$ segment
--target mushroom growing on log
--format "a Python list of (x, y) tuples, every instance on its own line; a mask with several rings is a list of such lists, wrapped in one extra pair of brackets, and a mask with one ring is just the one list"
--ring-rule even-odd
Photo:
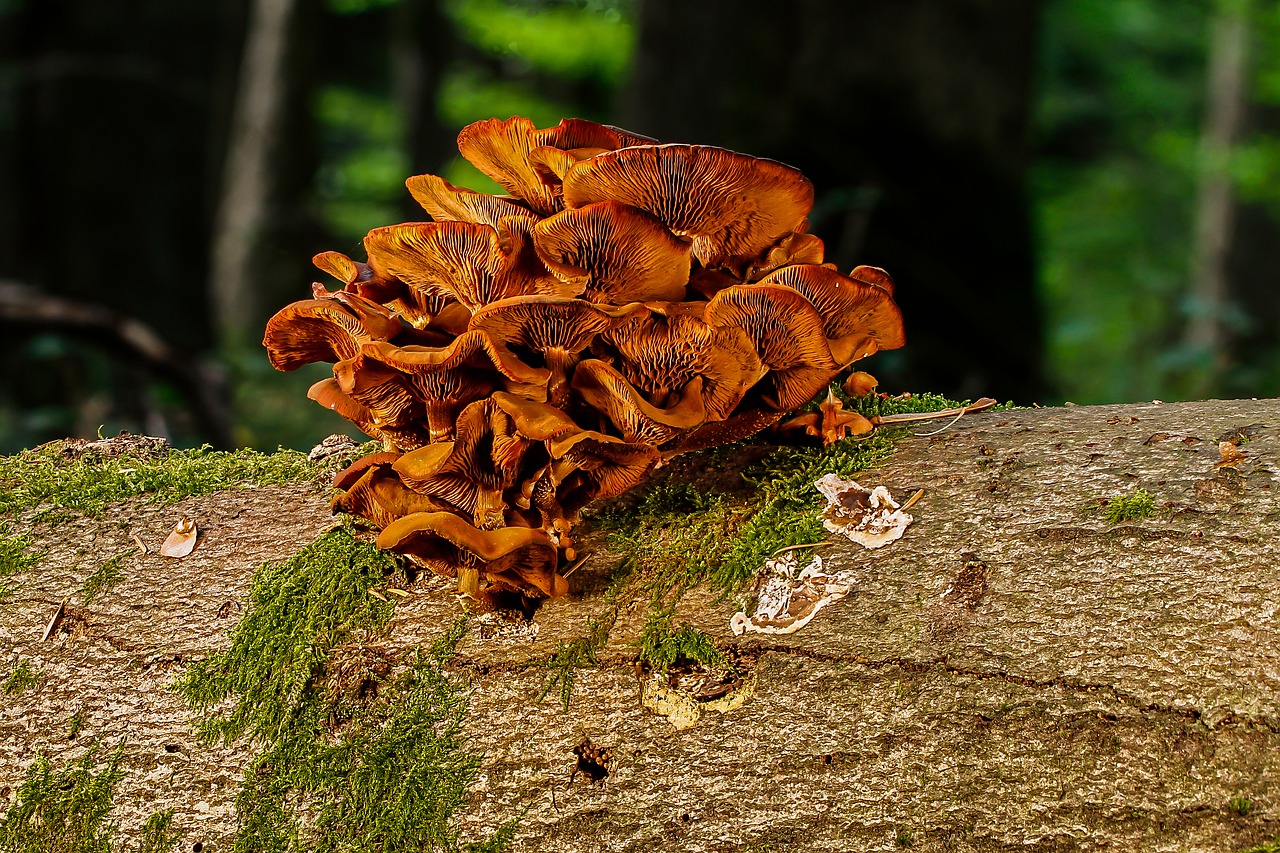
[[(708, 146), (670, 144), (577, 118), (543, 130), (519, 117), (475, 122), (458, 135), (461, 154), (511, 194), (499, 197), (457, 187), (432, 174), (408, 178), (407, 188), (433, 220), (377, 227), (366, 238), (367, 263), (328, 251), (313, 260), (343, 285), (336, 293), (315, 285), (314, 298), (288, 305), (269, 321), (264, 341), (273, 367), (287, 371), (316, 360), (334, 363), (334, 377), (315, 384), (308, 395), (347, 418), (386, 447), (338, 475), (334, 509), (359, 515), (383, 530), (378, 544), (459, 583), (459, 592), (482, 603), (505, 591), (537, 599), (567, 592), (560, 565), (575, 558), (572, 528), (586, 503), (631, 489), (664, 457), (752, 436), (809, 402), (857, 359), (905, 343), (892, 281), (882, 269), (860, 266), (845, 276), (824, 263), (823, 241), (807, 232), (814, 188), (799, 171), (779, 163)], [(829, 405), (813, 428), (829, 441), (868, 427)]]

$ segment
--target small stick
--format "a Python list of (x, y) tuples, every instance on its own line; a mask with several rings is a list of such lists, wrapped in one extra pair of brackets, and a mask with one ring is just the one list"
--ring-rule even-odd
[(900, 507), (898, 511), (905, 511), (915, 504), (922, 496), (925, 490), (921, 488), (904, 504)]
[(583, 554), (567, 568), (565, 572), (561, 574), (561, 578), (566, 578), (584, 564), (590, 554)]
[(966, 413), (966, 411), (962, 409), (955, 417), (955, 418), (937, 430), (925, 433), (914, 433), (912, 434), (918, 437), (927, 437), (937, 435), (949, 429), (963, 417)]
[(878, 416), (871, 420), (876, 424), (902, 423), (936, 419), (954, 416), (958, 413), (964, 414), (981, 411), (996, 405), (997, 401), (993, 398), (982, 398), (968, 406), (943, 410), (935, 412), (914, 413)]

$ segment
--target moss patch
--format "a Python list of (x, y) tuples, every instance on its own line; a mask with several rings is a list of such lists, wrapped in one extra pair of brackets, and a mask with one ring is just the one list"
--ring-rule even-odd
[(208, 449), (176, 450), (160, 455), (122, 455), (108, 459), (91, 453), (68, 459), (56, 444), (0, 458), (0, 515), (39, 507), (43, 516), (68, 510), (96, 518), (115, 502), (142, 495), (162, 505), (231, 488), (302, 482), (316, 479), (318, 470), (303, 453), (282, 449), (270, 455), (250, 450), (223, 452)]
[(1156, 514), (1156, 507), (1153, 497), (1144, 490), (1138, 489), (1128, 495), (1111, 497), (1105, 504), (1103, 508), (1105, 521), (1111, 525), (1148, 518)]
[(0, 524), (0, 603), (14, 592), (10, 580), (13, 576), (34, 566), (43, 558), (43, 554), (32, 550), (32, 539), (26, 535), (11, 535), (8, 527)]
[[(399, 570), (395, 559), (341, 529), (325, 534), (289, 561), (261, 566), (251, 586), (249, 610), (232, 633), (231, 649), (192, 666), (176, 687), (203, 716), (196, 729), (203, 741), (247, 737), (262, 749), (248, 770), (237, 801), (240, 824), (233, 849), (266, 853), (308, 850), (354, 853), (401, 849), (457, 849), (460, 843), (448, 824), (478, 772), (479, 757), (468, 752), (458, 730), (466, 705), (466, 686), (446, 676), (442, 667), (466, 628), (459, 622), (429, 650), (389, 662), (361, 641), (389, 618), (393, 606), (371, 597), (366, 591)], [(233, 703), (225, 713), (212, 711), (226, 701)], [(368, 660), (370, 665), (346, 665), (353, 659)]]
[(99, 593), (108, 591), (124, 579), (123, 568), (125, 554), (119, 554), (109, 559), (85, 579), (80, 590), (83, 604), (87, 606)]
[[(99, 761), (100, 744), (94, 741), (80, 759), (66, 768), (56, 769), (46, 756), (40, 754), (29, 767), (24, 781), (17, 791), (14, 804), (0, 823), (0, 849), (6, 853), (112, 853), (111, 835), (114, 827), (107, 819), (112, 806), (115, 785), (126, 775), (119, 767), (123, 753), (123, 741)], [(172, 810), (154, 813), (142, 829), (142, 841), (137, 853), (169, 853), (182, 836), (171, 829)]]
[(13, 696), (19, 695), (37, 686), (41, 673), (35, 670), (25, 661), (16, 661), (13, 665), (10, 673), (3, 683), (3, 691), (6, 695)]
[(723, 655), (716, 647), (712, 638), (686, 624), (682, 624), (679, 628), (672, 628), (669, 612), (651, 612), (637, 644), (639, 660), (658, 671), (666, 671), (679, 661), (688, 661), (707, 667), (719, 665), (723, 662)]

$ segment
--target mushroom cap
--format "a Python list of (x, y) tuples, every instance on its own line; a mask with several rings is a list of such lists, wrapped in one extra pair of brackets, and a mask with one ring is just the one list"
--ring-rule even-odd
[(446, 503), (434, 497), (414, 492), (403, 483), (388, 463), (384, 461), (365, 467), (350, 485), (330, 503), (333, 512), (345, 512), (365, 519), (379, 528), (384, 528), (398, 519), (410, 514), (421, 512), (447, 511), (451, 509)]
[(695, 376), (674, 394), (670, 405), (662, 409), (651, 404), (614, 368), (602, 360), (591, 359), (580, 362), (575, 371), (571, 385), (583, 401), (606, 416), (628, 442), (642, 442), (659, 446), (695, 428), (705, 420), (701, 376)]
[(657, 144), (655, 139), (610, 125), (604, 125), (578, 118), (564, 118), (556, 127), (534, 131), (534, 136), (539, 145), (552, 147), (567, 151), (586, 148), (610, 150), (631, 146)]
[(515, 395), (503, 392), (495, 392), (491, 396), (495, 404), (512, 418), (517, 433), (533, 441), (554, 442), (583, 432), (583, 428), (560, 408), (541, 402), (529, 400)]
[(602, 335), (602, 339), (617, 352), (616, 364), (620, 372), (655, 405), (664, 405), (671, 391), (684, 387), (695, 375), (703, 377), (704, 416), (707, 421), (723, 420), (730, 414), (746, 393), (765, 374), (765, 369), (750, 339), (742, 329), (730, 326), (713, 328), (694, 312), (668, 312), (649, 305), (650, 311), (638, 313)]
[(398, 452), (383, 451), (370, 454), (356, 460), (344, 469), (335, 474), (331, 485), (336, 489), (343, 491), (348, 490), (372, 468), (377, 467), (389, 467), (402, 455)]
[(828, 383), (839, 370), (839, 365), (832, 357), (824, 331), (824, 321), (812, 304), (793, 288), (773, 284), (736, 285), (721, 291), (707, 304), (705, 318), (710, 325), (742, 328), (754, 343), (761, 360), (769, 371), (759, 385), (765, 405), (780, 412), (790, 411), (806, 403)]
[(755, 282), (774, 270), (793, 264), (823, 264), (825, 249), (823, 241), (814, 235), (799, 230), (784, 236), (761, 256), (746, 267), (743, 278), (749, 282)]
[(537, 130), (528, 118), (513, 117), (505, 120), (495, 118), (476, 122), (462, 129), (458, 137), (458, 148), (463, 157), (482, 172), (541, 215), (549, 215), (559, 209), (560, 205), (553, 191), (545, 184), (529, 162), (529, 152), (543, 143), (535, 138)]
[(576, 163), (563, 178), (563, 200), (569, 209), (612, 199), (650, 212), (679, 236), (693, 238), (693, 256), (708, 267), (736, 256), (755, 258), (783, 236), (800, 228), (813, 204), (813, 186), (800, 172), (788, 166), (714, 147), (683, 145), (654, 145), (619, 149)]
[(605, 201), (561, 212), (537, 223), (533, 230), (534, 245), (543, 262), (558, 277), (571, 284), (588, 300), (609, 303), (641, 301), (677, 301), (683, 299), (690, 272), (690, 244), (674, 235), (655, 217), (637, 208), (613, 201)]
[[(552, 444), (552, 457), (571, 465), (573, 470), (583, 475), (590, 485), (579, 494), (572, 509), (573, 514), (592, 500), (617, 496), (640, 483), (662, 456), (655, 446), (644, 442), (630, 442), (594, 431), (584, 431)], [(566, 471), (566, 467), (560, 466), (560, 472)]]
[(568, 582), (555, 571), (558, 560), (558, 549), (543, 530), (521, 527), (507, 527), (494, 530), (480, 530), (460, 516), (447, 512), (422, 512), (406, 516), (388, 525), (377, 537), (377, 547), (415, 557), (438, 574), (454, 577), (465, 556), (483, 561), (480, 571), (492, 580), (541, 597), (559, 597), (568, 591)]
[(569, 294), (565, 284), (547, 272), (533, 269), (524, 255), (527, 231), (522, 230), (520, 218), (502, 220), (503, 230), (480, 224), (452, 221), (428, 223), (409, 223), (370, 230), (364, 241), (372, 266), (377, 270), (401, 279), (412, 290), (438, 301), (437, 312), (449, 300), (456, 300), (472, 311), (481, 306), (507, 297), (539, 293)]
[(900, 348), (905, 342), (901, 313), (890, 293), (879, 286), (845, 276), (828, 267), (808, 264), (798, 264), (780, 268), (762, 279), (760, 283), (789, 287), (801, 294), (815, 307), (823, 319), (824, 330), (834, 358), (842, 367), (879, 350)]
[(848, 395), (859, 398), (864, 397), (873, 392), (878, 385), (876, 377), (868, 373), (860, 371), (855, 371), (849, 375), (843, 383), (842, 388)]
[(388, 342), (374, 341), (362, 348), (363, 355), (381, 362), (407, 374), (422, 375), (457, 369), (475, 369), (478, 365), (487, 364), (506, 378), (522, 384), (544, 384), (550, 376), (545, 368), (531, 367), (513, 356), (504, 348), (496, 346), (487, 332), (474, 330), (462, 334), (444, 347), (432, 347), (412, 345), (399, 346)]
[(887, 291), (890, 296), (894, 295), (895, 289), (894, 281), (884, 269), (871, 266), (861, 265), (851, 270), (850, 277), (863, 282), (876, 285)]
[(582, 352), (604, 331), (616, 325), (631, 314), (641, 309), (637, 304), (615, 307), (598, 305), (584, 300), (533, 295), (513, 297), (493, 302), (479, 309), (472, 315), (470, 326), (472, 330), (485, 332), (502, 348), (509, 349), (513, 346), (536, 352), (544, 353), (554, 348), (572, 353)]
[(496, 229), (504, 219), (525, 217), (535, 221), (539, 217), (527, 208), (513, 200), (454, 186), (440, 177), (428, 174), (410, 177), (405, 183), (411, 195), (435, 221), (458, 221), (487, 225)]
[(364, 342), (390, 339), (402, 329), (400, 321), (380, 306), (354, 294), (345, 294), (343, 299), (324, 298), (298, 301), (284, 307), (269, 320), (264, 334), (263, 345), (267, 350), (270, 363), (278, 370), (292, 371), (306, 364), (318, 362), (335, 362), (355, 357)]
[(789, 420), (780, 426), (780, 430), (793, 430), (803, 428), (806, 434), (823, 439), (824, 446), (828, 446), (850, 435), (861, 435), (871, 432), (874, 428), (874, 424), (858, 412), (844, 409), (842, 401), (837, 398), (832, 390), (828, 388), (828, 395), (820, 405), (818, 412), (807, 412)]
[(403, 295), (404, 287), (403, 283), (391, 276), (381, 276), (367, 264), (356, 261), (341, 253), (334, 251), (328, 251), (315, 255), (312, 259), (313, 265), (343, 282), (345, 289), (377, 303), (387, 303)]

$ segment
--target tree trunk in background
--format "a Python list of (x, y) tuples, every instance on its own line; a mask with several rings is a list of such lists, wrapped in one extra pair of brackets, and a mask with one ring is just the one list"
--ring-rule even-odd
[(897, 281), (909, 345), (899, 353), (877, 356), (867, 367), (895, 387), (1032, 401), (1046, 393), (1041, 368), (1042, 339), (1024, 175), (1028, 159), (1027, 127), (1037, 40), (1038, 4), (1024, 0), (901, 0), (891, 3), (862, 0), (802, 0), (791, 5), (759, 0), (641, 0), (639, 49), (624, 120), (632, 129), (670, 141), (715, 144), (791, 163), (813, 179), (818, 195), (811, 223), (842, 270), (862, 262), (887, 268)]
[[(442, 12), (439, 0), (401, 0), (390, 12), (390, 39), (393, 97), (404, 125), (404, 142), (412, 174), (440, 173), (447, 162), (458, 154), (453, 140), (456, 129), (448, 128), (440, 121), (437, 110), (439, 86), (450, 57), (455, 39), (449, 20)], [(405, 193), (405, 212), (416, 219), (423, 218), (423, 210)]]
[(219, 343), (225, 351), (237, 351), (258, 339), (263, 319), (278, 307), (270, 295), (280, 289), (266, 256), (281, 226), (280, 217), (286, 214), (281, 196), (282, 174), (288, 170), (290, 120), (296, 117), (291, 107), (291, 65), (298, 57), (299, 18), (304, 4), (296, 0), (253, 0), (241, 66), (231, 132), (223, 168), (222, 191), (212, 238), (210, 289)]
[(1228, 324), (1229, 290), (1227, 263), (1235, 227), (1235, 204), (1232, 179), (1226, 167), (1234, 145), (1240, 136), (1246, 108), (1246, 73), (1248, 62), (1249, 18), (1247, 2), (1220, 3), (1213, 24), (1209, 55), (1206, 114), (1201, 139), (1201, 173), (1197, 200), (1189, 319), (1184, 340), (1197, 359), (1188, 393), (1197, 397), (1220, 385), (1229, 361), (1228, 345), (1232, 335)]

